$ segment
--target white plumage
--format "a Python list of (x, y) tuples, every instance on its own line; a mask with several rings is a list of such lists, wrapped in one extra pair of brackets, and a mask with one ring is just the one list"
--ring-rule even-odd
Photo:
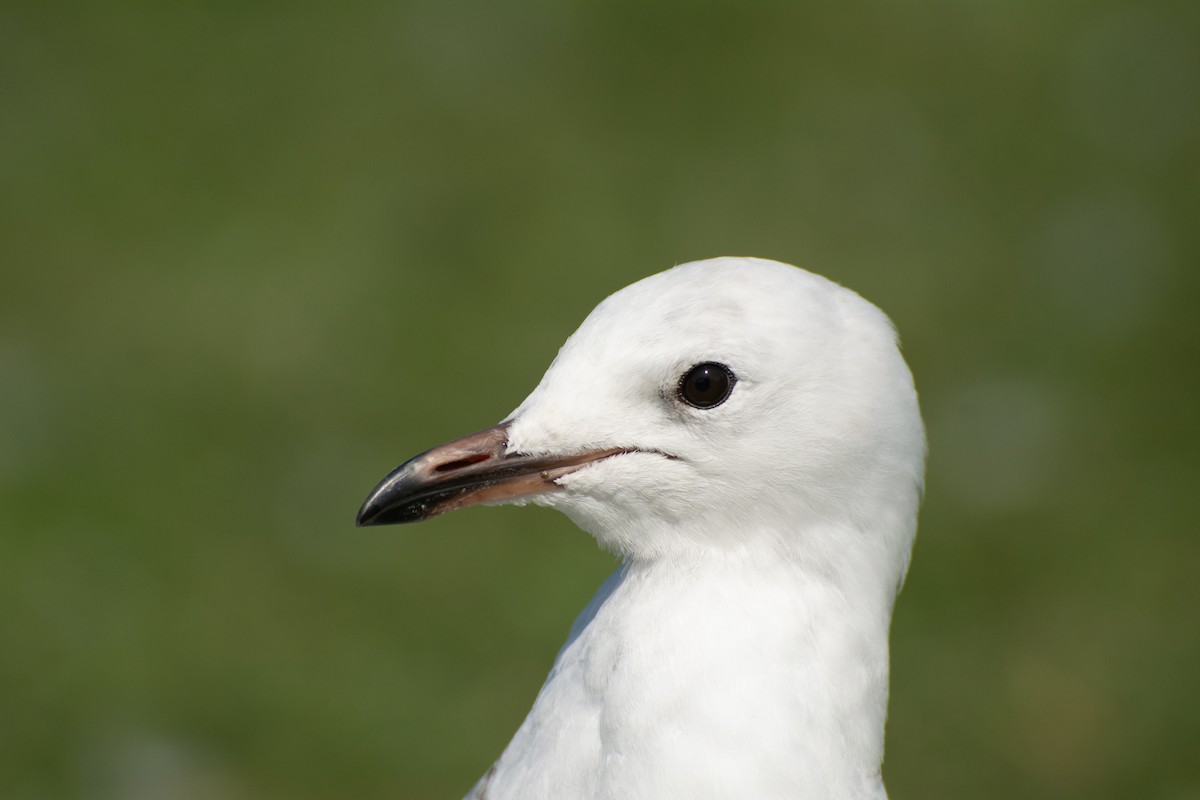
[[(888, 685), (888, 632), (893, 602), (906, 573), (921, 492), (925, 447), (916, 394), (888, 318), (857, 294), (799, 268), (759, 259), (723, 258), (683, 265), (638, 282), (603, 301), (563, 347), (537, 388), (499, 427), (421, 455), (390, 475), (364, 505), (360, 524), (407, 521), (476, 502), (532, 502), (558, 508), (624, 561), (577, 620), (524, 724), (469, 798), (547, 800), (884, 798), (880, 774)], [(702, 363), (727, 368), (733, 391), (712, 407), (696, 407), (680, 395), (683, 377)]]

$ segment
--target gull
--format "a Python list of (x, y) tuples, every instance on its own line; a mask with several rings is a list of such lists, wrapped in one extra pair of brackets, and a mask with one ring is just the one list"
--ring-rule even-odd
[(468, 794), (468, 800), (781, 800), (887, 798), (881, 775), (888, 687), (888, 635), (893, 605), (907, 572), (922, 492), (926, 444), (914, 384), (889, 318), (856, 293), (813, 273), (771, 260), (726, 257), (684, 264), (634, 283), (604, 300), (566, 342), (534, 391), (499, 425), (428, 450), (399, 466), (367, 497), (356, 519), (360, 526), (412, 522), (476, 504), (531, 503), (558, 509), (622, 561), (578, 617), (525, 721), (500, 757)]

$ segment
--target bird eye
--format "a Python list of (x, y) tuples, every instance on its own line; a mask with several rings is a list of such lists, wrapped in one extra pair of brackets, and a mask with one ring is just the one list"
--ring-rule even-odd
[(713, 362), (704, 362), (693, 367), (682, 378), (676, 392), (683, 402), (696, 408), (707, 409), (720, 405), (730, 396), (737, 379), (729, 368), (721, 364)]

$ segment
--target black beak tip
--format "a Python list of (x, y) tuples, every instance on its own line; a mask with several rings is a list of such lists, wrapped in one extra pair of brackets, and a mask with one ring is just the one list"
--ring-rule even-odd
[(367, 497), (357, 513), (355, 521), (356, 527), (370, 527), (388, 524), (390, 515), (387, 513), (394, 507), (389, 490), (392, 476), (389, 475), (387, 479), (381, 482)]
[(377, 515), (377, 509), (373, 508), (368, 501), (361, 507), (356, 516), (355, 525), (360, 528), (374, 526)]
[(369, 495), (356, 515), (355, 525), (360, 528), (400, 524), (420, 521), (436, 514), (435, 504), (426, 499), (412, 496), (405, 484), (396, 481), (390, 476)]
[(366, 499), (356, 516), (355, 525), (360, 528), (389, 525), (413, 521), (418, 518), (413, 514), (412, 504), (405, 502), (393, 491), (377, 490)]
[(404, 521), (402, 511), (406, 505), (403, 501), (407, 493), (406, 488), (407, 482), (402, 479), (406, 465), (402, 465), (387, 476), (372, 490), (363, 502), (356, 516), (355, 523), (358, 528), (386, 525)]

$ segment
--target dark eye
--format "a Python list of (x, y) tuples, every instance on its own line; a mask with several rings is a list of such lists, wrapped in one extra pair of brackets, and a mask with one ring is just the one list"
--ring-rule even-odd
[(712, 408), (721, 404), (729, 397), (737, 380), (729, 368), (721, 364), (713, 362), (704, 362), (693, 367), (685, 374), (679, 384), (677, 392), (681, 400), (691, 406), (702, 409)]

